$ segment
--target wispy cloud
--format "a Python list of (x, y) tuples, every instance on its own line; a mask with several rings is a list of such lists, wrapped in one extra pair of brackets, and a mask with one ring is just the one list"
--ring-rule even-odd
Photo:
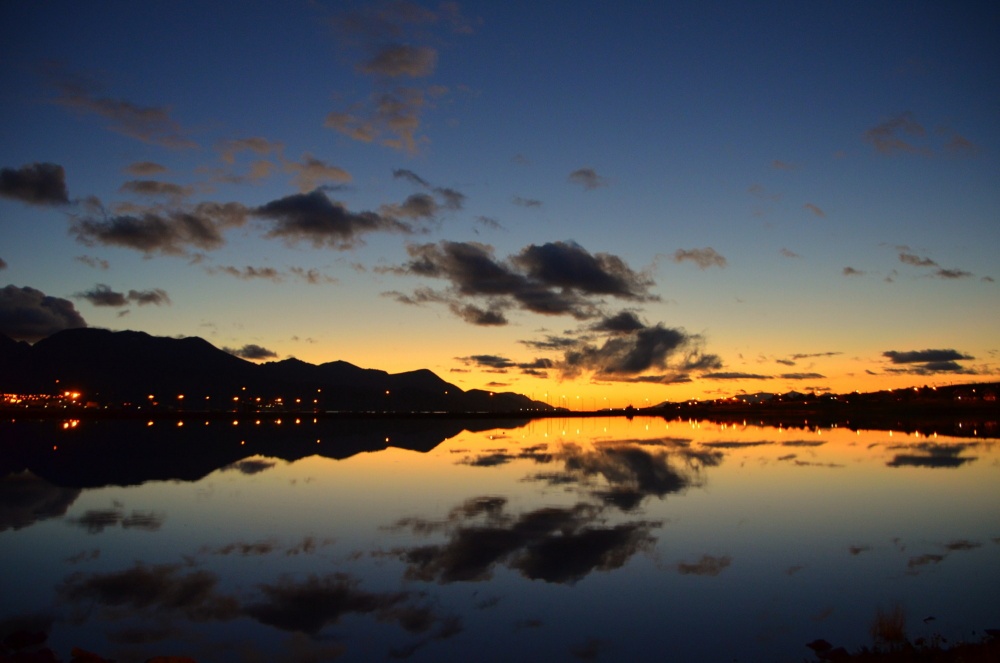
[(816, 205), (812, 203), (807, 203), (804, 205), (804, 209), (805, 209), (813, 214), (818, 217), (822, 218), (826, 218), (826, 213)]
[(727, 260), (714, 249), (710, 247), (705, 248), (687, 249), (678, 249), (673, 255), (673, 260), (678, 263), (687, 261), (695, 263), (700, 269), (706, 269), (714, 266), (722, 268), (727, 265)]
[(926, 134), (925, 129), (915, 118), (911, 112), (907, 111), (889, 118), (864, 132), (863, 137), (878, 153), (888, 155), (907, 153), (929, 154), (926, 148), (915, 146), (910, 140), (914, 138), (923, 138)]
[(600, 176), (593, 168), (587, 167), (575, 170), (569, 174), (568, 179), (570, 182), (581, 185), (586, 190), (593, 190), (602, 187), (608, 186), (609, 182), (607, 178)]

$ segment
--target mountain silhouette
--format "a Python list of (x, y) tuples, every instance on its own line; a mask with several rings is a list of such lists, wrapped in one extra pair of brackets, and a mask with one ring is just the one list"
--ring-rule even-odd
[(70, 391), (82, 393), (80, 401), (112, 406), (215, 411), (226, 410), (248, 411), (264, 407), (277, 407), (292, 410), (351, 412), (514, 412), (526, 410), (552, 410), (550, 406), (515, 393), (496, 393), (479, 390), (464, 390), (425, 369), (394, 374), (379, 370), (362, 368), (341, 360), (315, 365), (294, 358), (258, 364), (236, 357), (197, 337), (180, 338), (158, 337), (141, 332), (80, 328), (61, 331), (32, 345), (0, 335), (0, 392), (54, 394)]

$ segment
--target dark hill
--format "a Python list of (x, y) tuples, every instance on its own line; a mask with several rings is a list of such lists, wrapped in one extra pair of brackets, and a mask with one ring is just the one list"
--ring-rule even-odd
[(30, 346), (0, 337), (0, 392), (57, 394), (66, 391), (81, 391), (82, 400), (107, 405), (123, 405), (193, 410), (249, 410), (275, 406), (288, 409), (359, 412), (402, 412), (425, 411), (460, 412), (492, 412), (550, 408), (518, 394), (491, 394), (474, 390), (466, 392), (426, 369), (395, 374), (338, 361), (315, 365), (292, 358), (258, 365), (236, 357), (197, 337), (181, 338), (156, 337), (142, 332), (81, 328), (59, 332)]

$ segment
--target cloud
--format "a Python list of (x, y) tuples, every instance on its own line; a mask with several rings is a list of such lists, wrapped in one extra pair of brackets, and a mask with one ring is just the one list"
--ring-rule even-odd
[(275, 359), (278, 355), (273, 351), (255, 344), (247, 344), (237, 349), (223, 346), (222, 350), (228, 353), (241, 358), (251, 360)]
[(195, 188), (190, 186), (184, 186), (172, 183), (153, 180), (132, 180), (124, 183), (118, 191), (136, 194), (141, 196), (156, 197), (161, 196), (176, 199), (183, 199), (189, 197), (195, 192)]
[(899, 259), (902, 263), (914, 266), (923, 267), (930, 267), (937, 266), (936, 262), (928, 257), (924, 257), (922, 258), (917, 255), (903, 251), (899, 253)]
[(109, 269), (110, 265), (108, 261), (103, 259), (84, 255), (74, 257), (78, 261), (89, 267), (104, 270)]
[(432, 216), (437, 213), (437, 208), (441, 207), (452, 210), (459, 210), (463, 208), (466, 196), (460, 192), (450, 188), (432, 186), (429, 182), (410, 170), (406, 169), (394, 169), (392, 173), (395, 179), (404, 179), (413, 184), (433, 192), (441, 200), (437, 201), (428, 198), (425, 204), (431, 207), (432, 213), (427, 216)]
[(34, 205), (61, 205), (69, 202), (65, 179), (65, 171), (61, 165), (50, 163), (34, 163), (17, 168), (0, 168), (0, 197), (8, 198)]
[(810, 353), (798, 353), (791, 355), (791, 359), (795, 360), (799, 360), (807, 358), (824, 357), (836, 356), (844, 353), (837, 351), (826, 351), (828, 352)]
[(800, 373), (784, 373), (779, 375), (780, 378), (785, 379), (793, 380), (816, 379), (825, 379), (826, 376), (818, 373), (808, 372), (803, 373), (799, 372)]
[[(894, 467), (956, 468), (976, 460), (976, 456), (962, 456), (963, 452), (974, 445), (962, 443), (948, 444), (940, 444), (928, 442), (911, 445), (902, 445), (919, 452), (915, 454), (897, 454), (885, 465)], [(900, 447), (889, 447), (895, 449)]]
[(285, 171), (294, 173), (293, 182), (300, 192), (305, 194), (317, 188), (321, 183), (328, 182), (344, 183), (352, 180), (352, 175), (342, 168), (328, 164), (305, 153), (301, 162), (285, 162)]
[(209, 251), (224, 245), (222, 230), (241, 226), (246, 222), (247, 210), (243, 205), (233, 202), (223, 204), (211, 202), (203, 202), (189, 208), (180, 208), (166, 211), (150, 207), (133, 214), (110, 216), (105, 213), (86, 215), (73, 219), (70, 230), (81, 243), (90, 246), (97, 244), (127, 248), (140, 251), (148, 255), (159, 253), (170, 255), (184, 255), (190, 247)]
[(148, 143), (174, 149), (186, 149), (198, 147), (197, 143), (187, 138), (186, 133), (172, 117), (168, 107), (158, 106), (142, 106), (123, 100), (98, 96), (97, 86), (80, 76), (71, 76), (55, 72), (51, 79), (59, 94), (54, 103), (81, 113), (95, 114), (110, 121), (109, 128), (118, 133)]
[(493, 322), (499, 322), (505, 310), (515, 308), (546, 315), (570, 315), (580, 319), (595, 317), (597, 313), (596, 303), (589, 300), (590, 296), (608, 295), (623, 299), (642, 301), (657, 300), (648, 290), (654, 283), (646, 276), (631, 269), (617, 256), (603, 253), (591, 254), (574, 242), (558, 242), (527, 246), (503, 262), (494, 256), (492, 247), (480, 243), (443, 241), (437, 244), (410, 245), (406, 248), (412, 260), (402, 266), (382, 271), (444, 279), (451, 283), (451, 292), (445, 296), (434, 294), (433, 299), (452, 302), (453, 308), (467, 306), (463, 299), (469, 297), (485, 297), (489, 305), (470, 312), (476, 315), (488, 311)]
[(74, 297), (85, 299), (94, 306), (117, 307), (127, 306), (128, 301), (123, 293), (112, 291), (108, 285), (104, 284), (98, 284), (89, 291), (75, 293)]
[(940, 278), (947, 279), (958, 279), (971, 277), (974, 274), (960, 269), (950, 269), (942, 268), (935, 271), (934, 275)]
[(790, 258), (800, 258), (801, 256), (793, 251), (784, 247), (780, 249), (780, 253), (783, 257)]
[[(278, 463), (274, 460), (263, 458), (247, 458), (221, 468), (222, 471), (226, 471), (235, 470), (247, 475), (254, 475), (274, 467)], [(259, 346), (244, 346), (244, 349), (248, 348), (259, 348)]]
[(592, 325), (590, 329), (600, 332), (619, 333), (625, 334), (635, 332), (645, 328), (647, 326), (640, 321), (636, 314), (630, 311), (623, 311), (611, 317), (606, 317), (600, 321)]
[(717, 576), (731, 564), (731, 558), (728, 556), (715, 557), (710, 555), (703, 555), (698, 561), (691, 563), (681, 562), (676, 565), (677, 571), (683, 575), (696, 575), (713, 577)]
[(0, 479), (0, 533), (9, 529), (17, 530), (22, 529), (42, 520), (62, 517), (81, 493), (80, 489), (57, 487), (28, 471), (10, 473)]
[(861, 276), (865, 274), (865, 272), (850, 266), (843, 267), (842, 274), (845, 276)]
[(826, 213), (816, 205), (811, 203), (807, 203), (806, 203), (803, 208), (811, 212), (815, 215), (821, 218), (826, 218)]
[(476, 216), (475, 222), (491, 230), (507, 230), (499, 221), (494, 218), (485, 216)]
[(916, 153), (927, 154), (929, 150), (915, 146), (903, 138), (907, 136), (922, 138), (926, 133), (924, 128), (915, 118), (911, 112), (907, 111), (890, 118), (863, 133), (863, 139), (873, 147), (877, 153), (888, 155), (903, 153)]
[(412, 233), (412, 227), (393, 218), (387, 218), (373, 212), (350, 213), (341, 203), (332, 201), (319, 189), (306, 194), (294, 194), (265, 204), (252, 210), (252, 215), (271, 220), (273, 224), (266, 236), (280, 238), (292, 243), (302, 240), (308, 241), (316, 248), (328, 247), (340, 250), (351, 249), (359, 243), (361, 235), (372, 232), (389, 232)]
[(240, 153), (249, 151), (261, 156), (267, 156), (271, 154), (280, 154), (284, 149), (284, 144), (280, 142), (274, 142), (262, 137), (247, 137), (249, 138), (234, 139), (222, 141), (216, 147), (220, 153), (220, 157), (226, 164), (233, 164)]
[(593, 190), (601, 187), (608, 186), (609, 182), (606, 178), (601, 176), (591, 167), (577, 169), (569, 174), (568, 180), (573, 183), (580, 184), (586, 190)]
[(685, 250), (686, 249), (678, 249), (673, 256), (673, 260), (678, 263), (686, 261), (694, 262), (699, 268), (704, 269), (714, 266), (722, 268), (726, 266), (727, 262), (726, 258), (716, 252), (713, 248), (705, 247), (705, 248)]
[(397, 88), (390, 91), (385, 91), (373, 94), (366, 107), (353, 107), (350, 112), (331, 112), (326, 117), (323, 125), (360, 142), (372, 142), (378, 140), (382, 145), (411, 153), (416, 153), (418, 143), (423, 141), (417, 134), (421, 124), (421, 115), (428, 102), (426, 93), (422, 90), (414, 88)]
[(149, 161), (143, 161), (130, 164), (124, 168), (125, 172), (132, 175), (141, 177), (155, 175), (167, 172), (167, 168), (161, 164)]
[(718, 380), (731, 380), (754, 379), (770, 379), (774, 376), (740, 372), (709, 372), (702, 375), (703, 378)]
[(943, 148), (948, 152), (953, 154), (968, 155), (973, 155), (979, 153), (980, 147), (959, 134), (954, 132)]
[(515, 367), (516, 363), (507, 358), (496, 355), (473, 355), (468, 357), (461, 357), (456, 359), (468, 365), (474, 365), (479, 367), (483, 367), (495, 369), (503, 369)]
[[(490, 578), (496, 565), (504, 565), (519, 572), (526, 578), (553, 583), (573, 584), (595, 571), (620, 568), (636, 553), (649, 550), (655, 542), (650, 529), (660, 524), (642, 521), (625, 523), (610, 527), (601, 525), (599, 519), (601, 508), (580, 503), (572, 507), (546, 507), (514, 516), (506, 512), (506, 498), (480, 498), (454, 510), (442, 527), (449, 535), (445, 543), (411, 547), (394, 551), (407, 565), (406, 578), (443, 583), (484, 581)], [(411, 526), (420, 526), (421, 521), (412, 521)]]
[(6, 269), (8, 266), (7, 262), (0, 258), (0, 270)]
[(133, 290), (129, 290), (128, 295), (128, 300), (134, 302), (140, 306), (151, 304), (159, 306), (165, 304), (171, 304), (171, 300), (165, 290), (157, 288), (156, 289), (141, 291)]
[(136, 529), (146, 531), (158, 531), (166, 518), (161, 514), (133, 510), (131, 514), (126, 515), (122, 509), (116, 509), (87, 510), (82, 517), (69, 519), (70, 524), (81, 526), (91, 534), (101, 533), (105, 528), (120, 526), (124, 529)]
[(682, 372), (721, 367), (721, 361), (716, 355), (704, 354), (701, 349), (702, 339), (699, 335), (692, 335), (679, 328), (668, 328), (659, 323), (650, 327), (646, 327), (627, 333), (616, 333), (599, 346), (585, 341), (580, 341), (565, 351), (563, 360), (556, 364), (565, 377), (575, 377), (584, 371), (595, 372), (600, 378), (611, 379), (623, 376), (634, 376), (652, 369), (671, 369)]
[(929, 362), (939, 362), (974, 359), (974, 357), (963, 354), (953, 349), (928, 349), (924, 350), (904, 351), (886, 351), (881, 354), (888, 359), (894, 364), (907, 364)]
[(523, 198), (519, 196), (514, 196), (511, 200), (512, 203), (518, 206), (529, 208), (540, 208), (544, 204), (540, 200), (528, 198)]
[(501, 311), (484, 309), (471, 304), (461, 304), (457, 302), (450, 302), (449, 307), (453, 314), (470, 324), (481, 326), (504, 326), (510, 322)]
[(435, 49), (423, 46), (419, 47), (401, 44), (391, 44), (381, 48), (372, 58), (357, 66), (360, 72), (366, 74), (387, 77), (394, 77), (405, 76), (413, 78), (425, 77), (432, 74), (437, 64), (438, 55)]
[(19, 288), (11, 284), (0, 290), (0, 332), (16, 340), (35, 341), (66, 329), (86, 327), (86, 323), (69, 300), (48, 296), (36, 289), (27, 286)]
[(221, 273), (229, 275), (242, 280), (265, 279), (280, 282), (282, 279), (282, 274), (277, 269), (270, 267), (261, 267), (247, 266), (243, 268), (239, 268), (234, 266), (220, 266), (216, 267), (206, 267), (206, 271), (211, 274)]
[(796, 165), (780, 160), (774, 159), (771, 164), (771, 167), (778, 170), (791, 171), (797, 169)]

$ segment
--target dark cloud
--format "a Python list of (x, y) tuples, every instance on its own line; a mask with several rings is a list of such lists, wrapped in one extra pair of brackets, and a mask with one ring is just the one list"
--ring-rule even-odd
[(26, 286), (20, 288), (11, 284), (0, 290), (0, 331), (10, 337), (17, 340), (35, 341), (65, 329), (87, 327), (86, 323), (69, 300), (48, 296), (36, 289)]
[(956, 350), (952, 349), (929, 349), (925, 350), (903, 351), (886, 351), (881, 354), (886, 357), (894, 364), (905, 364), (929, 362), (939, 362), (974, 359), (974, 357), (968, 355), (964, 355)]
[(501, 310), (489, 310), (481, 308), (471, 304), (462, 304), (455, 302), (449, 304), (450, 310), (458, 317), (470, 324), (481, 326), (504, 326), (509, 322)]
[(296, 194), (272, 201), (252, 210), (252, 214), (272, 221), (273, 225), (267, 233), (267, 237), (278, 237), (290, 242), (305, 240), (318, 248), (326, 246), (340, 250), (348, 249), (357, 245), (362, 234), (373, 232), (392, 232), (409, 233), (414, 231), (410, 226), (395, 219), (384, 217), (372, 212), (353, 213), (344, 208), (340, 203), (332, 201), (319, 189), (307, 194)]
[(212, 274), (218, 273), (227, 274), (242, 280), (265, 279), (280, 282), (282, 279), (282, 274), (277, 269), (270, 267), (261, 267), (247, 266), (240, 268), (233, 266), (219, 266), (217, 267), (206, 267), (206, 271)]
[(406, 578), (444, 583), (482, 581), (490, 578), (496, 565), (504, 565), (519, 572), (527, 578), (556, 583), (573, 584), (594, 571), (618, 569), (637, 552), (650, 550), (655, 541), (650, 530), (660, 524), (640, 521), (610, 527), (599, 524), (600, 507), (580, 503), (572, 507), (547, 507), (515, 516), (506, 512), (505, 502), (492, 499), (485, 502), (489, 510), (453, 511), (448, 523), (441, 526), (449, 535), (445, 543), (403, 549), (395, 552), (407, 565)]
[(927, 153), (927, 149), (918, 147), (907, 141), (906, 137), (910, 136), (920, 138), (926, 134), (924, 127), (917, 121), (911, 112), (907, 111), (892, 117), (864, 132), (863, 138), (868, 143), (879, 153), (889, 155), (903, 153)]
[(73, 604), (84, 605), (90, 604), (107, 609), (127, 609), (134, 612), (155, 612), (180, 614), (195, 622), (215, 620), (230, 620), (239, 616), (239, 606), (235, 599), (217, 594), (218, 578), (215, 574), (201, 570), (186, 570), (176, 564), (150, 565), (137, 564), (134, 568), (116, 572), (86, 574), (80, 573), (71, 574), (56, 590), (63, 600)]
[(593, 190), (608, 185), (608, 180), (600, 175), (592, 168), (587, 167), (578, 169), (570, 173), (568, 177), (569, 181), (583, 186), (585, 190)]
[(542, 201), (535, 199), (528, 198), (524, 198), (519, 196), (514, 196), (511, 201), (515, 205), (528, 208), (538, 208), (542, 206)]
[(128, 295), (128, 300), (142, 306), (149, 304), (158, 305), (171, 304), (171, 300), (165, 290), (157, 288), (156, 289), (140, 291), (134, 290), (129, 290)]
[(151, 161), (134, 162), (124, 168), (125, 172), (129, 174), (141, 177), (155, 175), (167, 172), (168, 170), (165, 166)]
[(613, 333), (621, 333), (625, 334), (635, 332), (645, 328), (647, 326), (639, 320), (636, 314), (630, 311), (623, 311), (611, 317), (607, 317), (596, 323), (590, 327), (593, 331)]
[[(700, 348), (702, 340), (700, 336), (689, 334), (680, 328), (667, 328), (659, 324), (651, 327), (646, 327), (627, 334), (616, 334), (599, 346), (584, 341), (566, 351), (560, 367), (566, 375), (574, 375), (583, 370), (592, 371), (605, 377), (622, 374), (635, 375), (651, 369), (665, 369), (669, 366), (682, 371), (722, 367), (718, 356), (703, 354)], [(671, 361), (674, 357), (679, 359), (671, 366)]]
[(370, 614), (382, 621), (395, 621), (410, 632), (422, 632), (432, 627), (437, 618), (429, 607), (409, 603), (413, 597), (408, 592), (374, 593), (362, 590), (357, 581), (344, 574), (320, 576), (311, 574), (299, 581), (286, 577), (273, 584), (260, 584), (264, 601), (245, 607), (247, 614), (261, 623), (283, 630), (315, 634), (327, 625), (337, 623), (342, 617), (353, 614)]
[(950, 269), (942, 268), (935, 271), (934, 276), (945, 279), (955, 279), (968, 278), (974, 275), (970, 272), (959, 269)]
[(731, 558), (728, 556), (715, 557), (710, 555), (704, 555), (697, 561), (692, 563), (682, 562), (678, 563), (676, 567), (679, 573), (686, 575), (717, 576), (731, 564)]
[(308, 284), (315, 285), (322, 283), (336, 283), (337, 279), (328, 275), (323, 274), (314, 268), (307, 269), (293, 266), (288, 271)]
[(439, 205), (433, 197), (425, 193), (418, 193), (408, 196), (402, 203), (381, 206), (380, 212), (387, 218), (430, 219), (435, 218), (439, 212)]
[(275, 460), (260, 458), (247, 458), (221, 468), (224, 471), (234, 470), (249, 475), (260, 473), (273, 467), (277, 464)]
[(97, 284), (95, 287), (88, 291), (76, 293), (74, 297), (85, 299), (94, 306), (119, 307), (128, 306), (128, 301), (123, 293), (113, 291), (107, 284)]
[(185, 132), (171, 116), (169, 108), (161, 106), (141, 106), (128, 101), (99, 96), (99, 91), (96, 85), (80, 76), (67, 75), (61, 72), (53, 72), (52, 82), (59, 94), (54, 103), (81, 113), (95, 114), (109, 120), (109, 128), (118, 133), (148, 143), (175, 149), (193, 148), (199, 145), (185, 136)]
[(224, 351), (241, 358), (251, 360), (275, 359), (278, 355), (273, 351), (255, 344), (247, 344), (239, 348), (222, 347)]
[(65, 173), (62, 166), (50, 163), (35, 163), (23, 166), (19, 169), (7, 168), (0, 169), (0, 197), (8, 198), (34, 205), (59, 205), (69, 203), (65, 180)]
[(513, 367), (517, 364), (509, 359), (501, 356), (493, 355), (475, 355), (467, 357), (462, 357), (458, 359), (468, 365), (472, 365), (496, 369), (504, 369)]
[(963, 452), (975, 445), (962, 443), (946, 444), (929, 443), (889, 447), (893, 449), (905, 448), (919, 453), (912, 453), (896, 454), (891, 461), (885, 463), (890, 467), (956, 468), (976, 460), (977, 456), (962, 456)]
[(845, 276), (861, 276), (865, 274), (865, 272), (850, 266), (843, 267), (842, 274)]
[(8, 265), (1, 257), (0, 260), (0, 270), (7, 269)]
[[(463, 208), (466, 196), (460, 192), (450, 188), (432, 186), (429, 182), (412, 171), (407, 169), (395, 169), (392, 176), (397, 179), (404, 179), (413, 184), (431, 191), (440, 199), (435, 200), (426, 196), (417, 199), (427, 211), (419, 216), (433, 217), (440, 207), (455, 211)], [(411, 196), (408, 201), (415, 197)]]
[(793, 380), (814, 379), (825, 379), (826, 376), (818, 373), (813, 373), (808, 372), (804, 373), (788, 373), (780, 374), (780, 378)]
[(808, 358), (823, 357), (827, 357), (841, 355), (843, 352), (835, 351), (827, 351), (829, 352), (809, 353), (798, 353), (791, 355), (791, 360), (799, 360)]
[(385, 271), (446, 279), (452, 283), (451, 301), (460, 306), (467, 305), (460, 299), (471, 296), (488, 298), (490, 306), (468, 312), (476, 315), (488, 311), (492, 318), (491, 323), (499, 323), (505, 309), (516, 308), (547, 315), (570, 315), (582, 320), (598, 315), (596, 304), (586, 298), (590, 295), (609, 295), (624, 299), (656, 300), (647, 290), (653, 284), (650, 279), (632, 270), (618, 257), (608, 254), (591, 254), (571, 241), (528, 246), (506, 261), (497, 260), (491, 247), (480, 243), (443, 241), (438, 244), (409, 245), (408, 250), (412, 260), (403, 266)]
[(286, 162), (284, 167), (287, 172), (294, 173), (293, 182), (300, 192), (305, 194), (316, 189), (320, 184), (329, 182), (340, 183), (350, 182), (353, 178), (349, 172), (337, 166), (331, 165), (306, 153), (301, 162)]
[(383, 47), (369, 60), (359, 65), (358, 69), (361, 73), (380, 76), (391, 77), (405, 76), (413, 78), (425, 77), (433, 73), (437, 63), (437, 51), (429, 47), (418, 47), (400, 44), (392, 44)]
[(753, 379), (771, 379), (773, 376), (741, 372), (711, 372), (702, 374), (703, 378), (719, 380), (730, 380)]
[(132, 511), (131, 514), (126, 514), (120, 509), (87, 510), (82, 517), (67, 520), (70, 523), (84, 528), (91, 534), (101, 533), (105, 528), (120, 526), (124, 529), (134, 529), (146, 531), (158, 531), (161, 527), (166, 518), (161, 514), (153, 512)]
[(28, 471), (14, 473), (10, 473), (0, 479), (0, 533), (9, 529), (17, 530), (27, 527), (39, 521), (63, 516), (80, 494), (80, 489), (57, 487)]
[(673, 260), (678, 263), (687, 261), (694, 262), (699, 268), (704, 269), (714, 266), (722, 268), (726, 266), (727, 262), (726, 258), (719, 254), (711, 247), (687, 250), (683, 249), (678, 249), (673, 256)]
[(149, 255), (156, 253), (172, 255), (183, 255), (191, 248), (211, 250), (221, 247), (224, 243), (223, 230), (241, 226), (246, 222), (247, 209), (238, 203), (226, 203), (202, 202), (190, 208), (166, 210), (149, 208), (138, 213), (115, 216), (104, 214), (82, 216), (74, 219), (71, 226), (71, 231), (81, 243), (91, 246), (97, 244), (122, 247), (137, 250)]
[(119, 190), (125, 193), (131, 193), (143, 196), (155, 197), (162, 196), (177, 199), (187, 198), (195, 192), (194, 187), (180, 185), (172, 183), (153, 180), (131, 180), (123, 184)]

